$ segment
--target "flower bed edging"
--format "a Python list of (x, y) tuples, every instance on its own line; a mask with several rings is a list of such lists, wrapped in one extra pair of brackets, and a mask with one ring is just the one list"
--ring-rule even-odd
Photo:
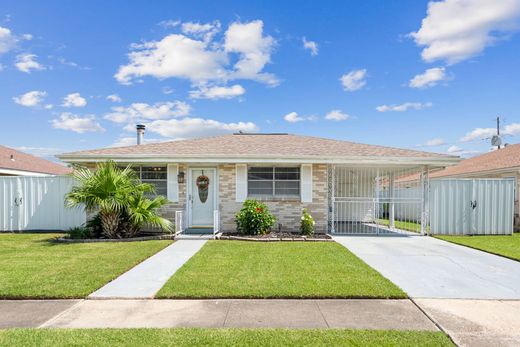
[(173, 235), (167, 235), (147, 236), (130, 238), (122, 239), (73, 239), (62, 237), (55, 239), (55, 242), (62, 243), (87, 243), (110, 242), (131, 242), (138, 241), (161, 240), (173, 240), (176, 236), (172, 234)]
[(241, 241), (264, 242), (334, 242), (333, 238), (322, 238), (302, 237), (298, 237), (290, 238), (286, 237), (276, 238), (259, 238), (243, 236), (234, 236), (220, 235), (222, 236), (217, 236), (216, 240), (234, 240)]

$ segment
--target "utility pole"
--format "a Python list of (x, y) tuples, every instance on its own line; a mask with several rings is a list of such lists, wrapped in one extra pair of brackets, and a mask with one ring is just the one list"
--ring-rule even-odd
[[(501, 117), (497, 116), (496, 121), (497, 132), (497, 136), (500, 136), (500, 118)], [(500, 144), (498, 145), (498, 149), (501, 149)]]

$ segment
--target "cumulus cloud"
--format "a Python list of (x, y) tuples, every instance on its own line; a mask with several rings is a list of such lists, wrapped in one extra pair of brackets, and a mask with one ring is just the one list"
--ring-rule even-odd
[(31, 91), (16, 97), (13, 97), (14, 102), (20, 105), (27, 107), (36, 107), (41, 106), (42, 103), (47, 95), (48, 94), (44, 91)]
[(340, 110), (332, 110), (326, 114), (325, 119), (329, 120), (340, 121), (346, 120), (351, 118), (351, 116), (345, 113)]
[(358, 90), (362, 88), (367, 84), (365, 79), (367, 74), (367, 69), (361, 69), (359, 70), (353, 70), (348, 73), (341, 76), (340, 80), (345, 91), (353, 91)]
[(308, 41), (304, 36), (302, 40), (303, 44), (303, 48), (306, 50), (309, 50), (312, 56), (314, 56), (318, 55), (319, 50), (318, 48), (318, 44), (314, 41)]
[(12, 33), (10, 29), (3, 27), (0, 26), (0, 54), (6, 53), (15, 47), (17, 40), (15, 36)]
[(118, 102), (116, 103), (122, 102), (122, 101), (121, 97), (117, 94), (111, 94), (106, 97), (106, 99), (113, 102)]
[(70, 108), (73, 107), (83, 107), (87, 105), (87, 103), (86, 99), (81, 96), (80, 93), (71, 93), (64, 97), (62, 105), (64, 107)]
[(452, 154), (459, 153), (463, 151), (464, 151), (464, 149), (458, 146), (454, 145), (453, 145), (449, 147), (448, 146), (447, 153)]
[(445, 139), (441, 138), (435, 138), (428, 140), (424, 143), (419, 145), (416, 146), (418, 147), (433, 147), (440, 146), (446, 144), (446, 143)]
[(112, 107), (112, 111), (104, 116), (104, 118), (116, 123), (133, 123), (141, 121), (150, 120), (167, 119), (165, 118), (186, 116), (191, 112), (191, 107), (187, 103), (179, 101), (175, 101), (171, 102), (161, 102), (153, 104), (141, 103), (134, 103), (126, 107), (120, 106)]
[(434, 105), (430, 102), (425, 103), (415, 102), (407, 102), (402, 104), (384, 105), (377, 106), (376, 109), (379, 112), (388, 112), (392, 111), (397, 112), (402, 112), (407, 111), (411, 109), (416, 110), (422, 110), (422, 109), (431, 107)]
[(44, 70), (45, 68), (43, 65), (36, 61), (37, 57), (37, 55), (33, 54), (21, 54), (16, 57), (15, 66), (18, 70), (22, 72), (29, 73), (33, 70)]
[[(496, 128), (475, 128), (459, 140), (462, 142), (467, 142), (471, 141), (478, 140), (488, 139), (495, 135), (496, 135)], [(515, 136), (520, 135), (520, 123), (512, 123), (507, 125), (500, 129), (501, 135), (511, 136)]]
[(241, 131), (246, 132), (255, 132), (259, 130), (255, 123), (249, 122), (225, 123), (210, 119), (194, 118), (187, 117), (180, 119), (156, 120), (146, 124), (149, 131), (153, 132), (165, 137), (174, 138), (186, 138), (211, 136), (237, 132)]
[(223, 86), (216, 86), (210, 87), (203, 85), (199, 86), (197, 90), (190, 91), (190, 97), (194, 99), (209, 99), (213, 100), (220, 99), (229, 99), (240, 96), (245, 94), (245, 88), (237, 84), (232, 86), (227, 87)]
[[(133, 80), (148, 76), (154, 77), (158, 79), (175, 78), (186, 79), (197, 85), (205, 82), (223, 83), (235, 79), (246, 79), (259, 81), (275, 86), (279, 80), (272, 74), (263, 72), (265, 65), (269, 63), (275, 40), (270, 36), (263, 35), (263, 21), (257, 20), (246, 23), (235, 22), (228, 27), (224, 34), (224, 43), (214, 38), (220, 28), (220, 23), (216, 22), (207, 24), (191, 23), (184, 23), (181, 27), (182, 33), (171, 34), (158, 41), (150, 41), (139, 44), (133, 44), (128, 55), (129, 63), (120, 67), (114, 77), (122, 84), (131, 84)], [(230, 65), (232, 61), (236, 61), (234, 65)]]
[(516, 0), (447, 0), (443, 1), (431, 1), (428, 5), (427, 15), (423, 20), (419, 30), (410, 34), (418, 46), (425, 46), (421, 54), (423, 60), (429, 62), (443, 60), (450, 64), (456, 63), (481, 53), (486, 47), (507, 36), (518, 29), (518, 20), (520, 16), (520, 1)]
[(51, 124), (53, 128), (71, 131), (82, 134), (88, 132), (104, 132), (105, 130), (96, 120), (95, 115), (88, 115), (84, 117), (67, 112), (62, 113), (58, 119), (52, 119)]
[(290, 123), (294, 123), (298, 122), (303, 121), (306, 119), (304, 118), (299, 116), (297, 112), (290, 112), (283, 117), (284, 120)]
[(439, 82), (448, 80), (449, 79), (445, 71), (445, 67), (438, 67), (428, 69), (423, 73), (415, 76), (410, 80), (409, 85), (412, 88), (418, 88), (420, 89), (432, 87), (438, 84)]

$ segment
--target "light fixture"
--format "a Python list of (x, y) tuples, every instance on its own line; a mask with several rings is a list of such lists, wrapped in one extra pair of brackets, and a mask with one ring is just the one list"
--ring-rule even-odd
[(185, 173), (181, 171), (182, 172), (179, 172), (177, 176), (178, 182), (179, 184), (183, 184), (184, 183)]

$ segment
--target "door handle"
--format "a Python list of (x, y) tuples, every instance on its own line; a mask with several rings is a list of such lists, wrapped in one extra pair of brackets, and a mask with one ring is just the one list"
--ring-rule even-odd
[(471, 201), (470, 202), (470, 206), (473, 208), (471, 209), (475, 209), (477, 206), (477, 201), (475, 200)]

